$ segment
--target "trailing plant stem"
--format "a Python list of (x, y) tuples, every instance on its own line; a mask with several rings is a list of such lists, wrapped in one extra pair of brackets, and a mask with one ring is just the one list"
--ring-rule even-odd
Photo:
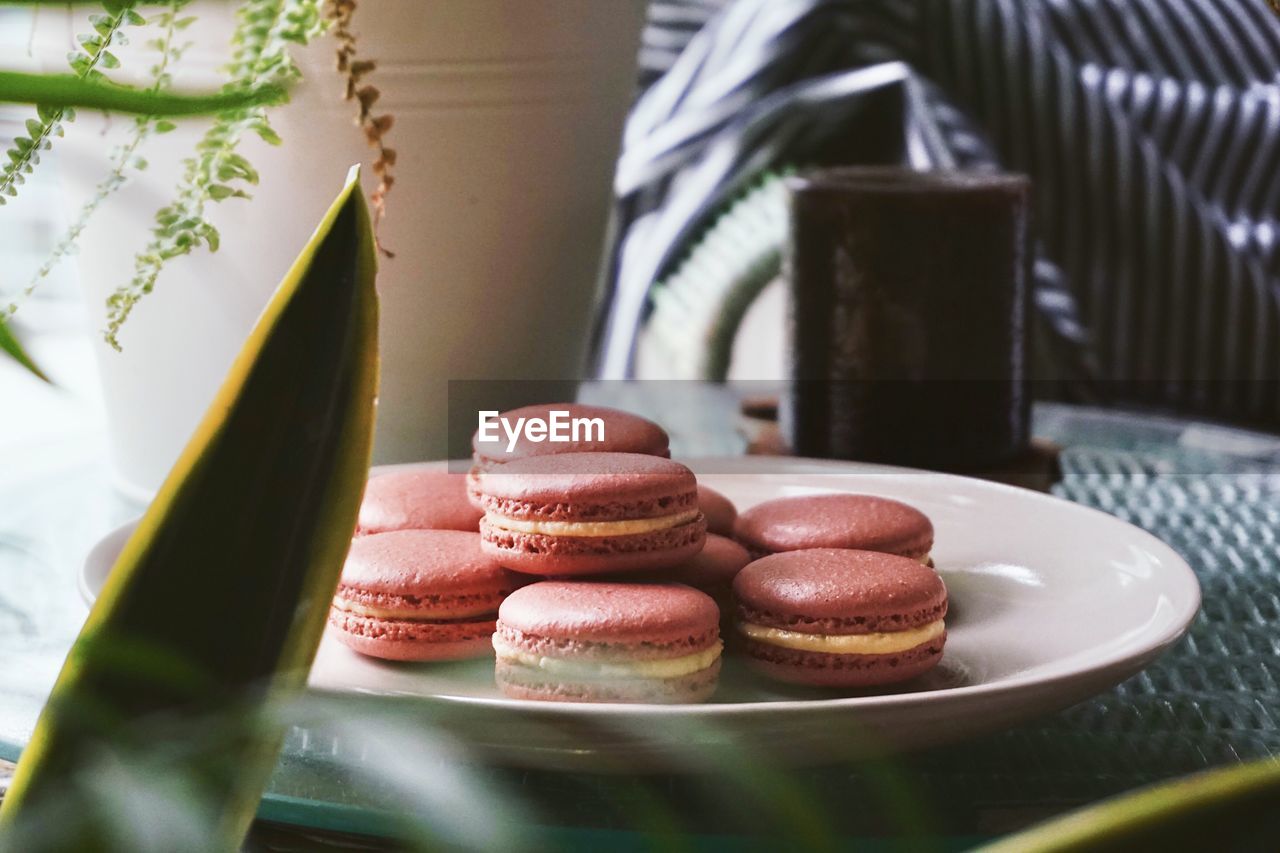
[[(190, 253), (202, 245), (215, 252), (219, 245), (219, 233), (207, 216), (208, 203), (249, 196), (243, 187), (257, 184), (259, 174), (237, 150), (244, 133), (253, 132), (272, 145), (281, 141), (269, 125), (264, 107), (254, 106), (220, 113), (197, 146), (196, 156), (188, 159), (174, 201), (157, 212), (150, 242), (135, 258), (135, 277), (108, 298), (108, 322), (104, 335), (106, 342), (119, 350), (118, 333), (137, 301), (152, 291), (165, 262)], [(325, 28), (316, 0), (245, 0), (237, 10), (236, 47), (230, 67), (232, 79), (225, 90), (238, 91), (273, 83), (289, 82), (301, 75), (289, 54), (288, 45), (306, 43)]]
[(373, 106), (382, 95), (375, 86), (365, 83), (363, 79), (377, 68), (377, 61), (357, 57), (357, 38), (350, 26), (357, 7), (357, 0), (327, 0), (325, 14), (331, 25), (331, 32), (338, 45), (336, 53), (337, 70), (345, 76), (344, 100), (356, 102), (358, 107), (355, 122), (363, 131), (369, 146), (376, 151), (372, 169), (379, 181), (370, 198), (378, 250), (389, 259), (395, 255), (382, 244), (378, 231), (386, 211), (386, 198), (394, 182), (392, 170), (396, 162), (396, 151), (386, 145), (385, 136), (394, 124), (391, 114), (374, 115)]
[[(23, 301), (31, 296), (40, 284), (67, 255), (73, 253), (81, 235), (101, 205), (128, 181), (127, 171), (131, 164), (137, 169), (146, 166), (136, 159), (137, 151), (156, 129), (155, 116), (144, 116), (135, 120), (133, 133), (129, 140), (117, 149), (110, 172), (96, 187), (93, 195), (57, 243), (50, 255), (37, 271), (24, 289), (6, 310), (11, 316)], [(164, 25), (163, 34), (156, 44), (161, 54), (151, 70), (152, 82), (148, 90), (152, 95), (166, 88), (169, 81), (169, 65), (182, 54), (183, 48), (175, 46), (175, 39), (179, 29), (186, 25), (178, 20), (178, 11), (192, 0), (169, 0), (168, 9), (157, 18)], [(6, 313), (0, 310), (0, 318)]]
[[(15, 147), (10, 150), (10, 161), (0, 173), (0, 204), (5, 198), (17, 195), (16, 184), (21, 183), (39, 161), (39, 152), (51, 147), (52, 137), (62, 135), (62, 121), (74, 118), (74, 112), (67, 107), (44, 108), (37, 107), (38, 121), (28, 121), (29, 136), (15, 141)], [(72, 68), (80, 79), (93, 80), (101, 77), (100, 64), (116, 62), (108, 50), (126, 23), (136, 23), (138, 16), (134, 10), (135, 0), (114, 0), (103, 5), (109, 11), (105, 20), (95, 24), (96, 36), (81, 38), (85, 55), (73, 54)]]

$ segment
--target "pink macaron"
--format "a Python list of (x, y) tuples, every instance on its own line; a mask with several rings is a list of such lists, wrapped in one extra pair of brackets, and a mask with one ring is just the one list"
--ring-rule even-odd
[(523, 583), (520, 577), (502, 568), (496, 561), (482, 552), (478, 533), (441, 530), (405, 530), (362, 536), (353, 541), (328, 618), (338, 640), (361, 654), (390, 660), (423, 661), (458, 659), (488, 655), (498, 609), (503, 600)]
[(683, 583), (705, 592), (718, 602), (728, 602), (735, 576), (752, 560), (749, 553), (738, 543), (724, 536), (708, 533), (703, 549), (691, 558), (677, 565), (645, 575), (645, 579), (666, 582)]
[(484, 476), (478, 497), (485, 513), (480, 526), (484, 550), (511, 570), (544, 576), (566, 576), (661, 569), (679, 564), (697, 554), (704, 545), (706, 522), (699, 509), (695, 477), (686, 466), (665, 458), (629, 453), (579, 453), (529, 457), (510, 462)]
[(842, 548), (885, 552), (928, 563), (935, 532), (928, 517), (910, 505), (891, 499), (870, 495), (840, 493), (777, 498), (754, 506), (739, 515), (735, 523), (735, 538), (757, 557), (779, 552), (819, 548)]
[(585, 433), (577, 440), (554, 442), (548, 440), (534, 441), (525, 433), (520, 434), (513, 447), (505, 434), (497, 441), (482, 441), (479, 432), (472, 436), (473, 464), (467, 476), (470, 496), (473, 502), (478, 502), (479, 483), (485, 472), (517, 459), (535, 456), (588, 452), (634, 453), (664, 457), (670, 457), (669, 436), (664, 429), (649, 419), (614, 408), (576, 403), (552, 403), (527, 406), (501, 413), (499, 417), (514, 425), (522, 419), (548, 420), (553, 412), (561, 412), (569, 419), (597, 419), (603, 426), (603, 438), (593, 431), (589, 438)]
[(719, 674), (721, 649), (717, 608), (709, 597), (687, 586), (675, 584), (545, 581), (522, 588), (503, 601), (493, 641), (497, 659), (496, 680), (503, 693), (515, 698), (553, 701), (670, 703), (702, 702), (714, 692)]
[(946, 638), (947, 591), (939, 574), (918, 560), (879, 552), (842, 549), (814, 549), (778, 553), (755, 561), (739, 572), (734, 582), (737, 628), (744, 641), (744, 650), (753, 665), (767, 675), (786, 682), (816, 686), (867, 687), (901, 682), (926, 672), (941, 660)]
[(732, 537), (735, 523), (738, 513), (736, 507), (725, 495), (703, 484), (698, 484), (698, 491), (700, 508), (707, 520), (708, 531), (721, 536)]
[(467, 499), (465, 476), (441, 470), (409, 469), (379, 475), (371, 478), (367, 485), (359, 514), (357, 536), (409, 529), (441, 529), (477, 532), (482, 512)]
[(499, 417), (513, 424), (523, 419), (549, 419), (552, 412), (564, 412), (569, 419), (598, 419), (603, 425), (603, 438), (598, 438), (596, 433), (577, 441), (556, 442), (531, 440), (527, 434), (521, 434), (513, 447), (509, 449), (507, 437), (495, 442), (481, 442), (479, 432), (472, 437), (473, 457), (478, 464), (510, 461), (531, 456), (586, 452), (613, 452), (636, 453), (666, 457), (670, 455), (668, 434), (658, 424), (641, 416), (613, 408), (575, 403), (552, 403), (527, 406), (501, 413)]
[(735, 577), (751, 560), (749, 553), (738, 543), (724, 536), (708, 533), (704, 549), (688, 560), (671, 568), (644, 575), (642, 579), (651, 582), (672, 582), (685, 584), (705, 593), (714, 600), (721, 613), (721, 634), (727, 648), (736, 648), (739, 638), (733, 631), (733, 603), (732, 590)]

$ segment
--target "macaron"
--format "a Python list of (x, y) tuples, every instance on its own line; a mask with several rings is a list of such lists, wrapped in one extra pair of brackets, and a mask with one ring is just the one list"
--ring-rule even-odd
[(725, 495), (707, 486), (698, 484), (699, 506), (707, 520), (708, 531), (721, 536), (732, 537), (735, 521), (738, 515), (736, 507)]
[(467, 499), (465, 475), (440, 470), (409, 469), (375, 476), (369, 480), (360, 509), (356, 532), (358, 536), (408, 529), (444, 529), (477, 532), (482, 512)]
[(721, 645), (716, 604), (705, 594), (684, 585), (565, 581), (544, 581), (521, 588), (501, 604), (494, 640), (497, 684), (506, 695), (522, 699), (588, 702), (681, 703), (704, 701), (714, 693), (720, 668)]
[(652, 573), (652, 578), (658, 581), (682, 583), (703, 591), (719, 602), (728, 601), (735, 576), (751, 561), (750, 555), (740, 544), (724, 536), (708, 533), (703, 549), (691, 558), (673, 567)]
[(934, 538), (933, 524), (924, 513), (902, 502), (872, 495), (840, 493), (779, 498), (756, 505), (739, 515), (734, 526), (734, 537), (757, 557), (779, 552), (818, 548), (842, 548), (885, 552), (928, 563)]
[(720, 609), (721, 617), (720, 623), (722, 638), (728, 648), (735, 648), (738, 644), (738, 636), (733, 632), (733, 602), (732, 591), (734, 578), (752, 559), (746, 549), (731, 539), (708, 532), (703, 550), (680, 565), (653, 573), (643, 579), (654, 581), (683, 583), (709, 595)]
[(483, 549), (503, 566), (517, 571), (546, 577), (650, 570), (674, 566), (692, 557), (704, 547), (706, 522), (699, 509), (695, 477), (686, 466), (665, 458), (628, 453), (577, 453), (527, 457), (507, 463), (483, 477), (478, 498), (485, 513), (480, 523)]
[(669, 437), (664, 429), (649, 419), (614, 408), (576, 403), (551, 403), (528, 406), (501, 413), (498, 417), (513, 425), (522, 419), (548, 420), (553, 412), (565, 412), (568, 419), (598, 419), (603, 425), (603, 437), (595, 433), (576, 441), (554, 442), (546, 440), (532, 441), (526, 433), (521, 433), (511, 448), (506, 436), (495, 442), (482, 442), (478, 432), (472, 437), (473, 459), (478, 463), (502, 463), (531, 456), (586, 452), (620, 452), (669, 457)]
[(441, 530), (405, 530), (358, 537), (352, 544), (329, 614), (329, 622), (338, 640), (356, 651), (372, 657), (403, 661), (435, 661), (483, 656), (489, 653), (499, 604), (525, 581), (482, 552), (479, 533)]
[(935, 666), (942, 657), (946, 636), (947, 591), (940, 575), (917, 560), (879, 552), (842, 549), (814, 549), (778, 553), (755, 561), (738, 573), (734, 582), (738, 630), (744, 640), (743, 649), (752, 665), (768, 676), (788, 683), (838, 687), (868, 687), (910, 680)]
[(598, 419), (603, 426), (603, 437), (594, 432), (588, 437), (584, 431), (579, 440), (556, 442), (546, 440), (534, 441), (523, 431), (513, 444), (504, 433), (498, 441), (482, 441), (479, 431), (472, 436), (473, 465), (468, 474), (469, 492), (474, 503), (478, 496), (479, 481), (485, 471), (519, 458), (582, 452), (618, 452), (670, 457), (669, 436), (663, 428), (649, 419), (614, 408), (576, 403), (551, 403), (527, 406), (501, 413), (499, 418), (514, 426), (522, 419), (540, 419), (547, 422), (553, 411), (566, 413), (563, 417), (570, 419)]

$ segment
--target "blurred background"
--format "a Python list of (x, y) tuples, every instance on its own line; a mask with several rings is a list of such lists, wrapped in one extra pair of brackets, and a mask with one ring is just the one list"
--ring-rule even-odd
[[(582, 376), (770, 380), (784, 376), (784, 293), (779, 281), (786, 238), (786, 200), (780, 177), (816, 166), (893, 162), (917, 168), (1002, 169), (1030, 174), (1034, 184), (1034, 379), (1037, 396), (1151, 407), (1275, 429), (1280, 421), (1280, 264), (1275, 218), (1280, 195), (1280, 106), (1275, 59), (1280, 27), (1268, 4), (1246, 0), (1103, 2), (1056, 0), (1025, 4), (897, 0), (657, 0), (647, 3), (639, 59), (613, 188), (616, 208)], [(6, 215), (4, 293), (20, 289), (50, 254), (75, 211), (56, 191), (63, 171), (56, 162), (39, 170)], [(59, 263), (15, 321), (31, 332), (82, 326), (75, 263)], [(32, 10), (0, 9), (0, 35), (8, 56), (41, 55)], [(582, 351), (575, 349), (537, 378), (565, 378)], [(193, 80), (217, 62), (204, 56), (178, 72)], [(8, 130), (18, 129), (25, 108), (4, 107)], [(383, 84), (394, 107), (401, 62)], [(264, 178), (257, 215), (268, 215), (270, 181)], [(211, 215), (229, 221), (239, 201)], [(105, 134), (99, 146), (104, 154), (116, 140)], [(573, 300), (594, 301), (581, 289)]]
[[(653, 3), (643, 53), (642, 94), (630, 113), (616, 184), (620, 226), (597, 354), (604, 375), (762, 378), (783, 373), (782, 347), (770, 338), (782, 308), (777, 251), (785, 241), (785, 201), (776, 176), (820, 165), (890, 162), (925, 168), (1004, 169), (1028, 174), (1034, 183), (1034, 378), (1039, 396), (1158, 407), (1273, 428), (1280, 422), (1275, 371), (1280, 364), (1276, 214), (1280, 188), (1272, 165), (1279, 149), (1275, 14), (1265, 4), (1224, 0), (1193, 2), (750, 2)], [(747, 332), (730, 335), (742, 315)]]

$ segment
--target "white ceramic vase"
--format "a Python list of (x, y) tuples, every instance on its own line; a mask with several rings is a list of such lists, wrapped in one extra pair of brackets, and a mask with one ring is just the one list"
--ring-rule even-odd
[[(360, 0), (355, 23), (360, 53), (379, 62), (371, 81), (383, 92), (376, 109), (396, 119), (386, 142), (399, 153), (381, 239), (396, 257), (382, 260), (380, 273), (382, 380), (375, 456), (382, 463), (444, 456), (449, 381), (473, 379), (576, 379), (580, 375), (608, 216), (611, 183), (624, 117), (632, 92), (645, 0)], [(285, 144), (278, 148), (247, 139), (242, 150), (262, 174), (252, 201), (228, 200), (213, 209), (223, 242), (218, 253), (198, 252), (169, 264), (152, 294), (141, 301), (120, 336), (123, 354), (99, 346), (116, 481), (123, 492), (144, 500), (157, 488), (213, 395), (260, 310), (341, 184), (348, 165), (373, 157), (353, 123), (354, 105), (339, 98), (344, 83), (333, 67), (334, 42), (326, 37), (298, 55), (306, 80), (272, 119)], [(194, 120), (153, 141), (144, 152), (151, 166), (106, 205), (80, 242), (79, 262), (95, 327), (102, 328), (106, 295), (132, 275), (134, 253), (145, 244), (155, 210), (167, 202), (204, 123)], [(77, 209), (104, 173), (105, 153), (128, 129), (129, 119), (81, 116), (62, 142), (61, 168), (70, 212)], [(225, 43), (229, 4), (197, 5), (201, 42)], [(205, 83), (216, 61), (196, 50), (182, 65), (205, 73), (178, 79)], [(376, 180), (366, 167), (366, 188)]]

